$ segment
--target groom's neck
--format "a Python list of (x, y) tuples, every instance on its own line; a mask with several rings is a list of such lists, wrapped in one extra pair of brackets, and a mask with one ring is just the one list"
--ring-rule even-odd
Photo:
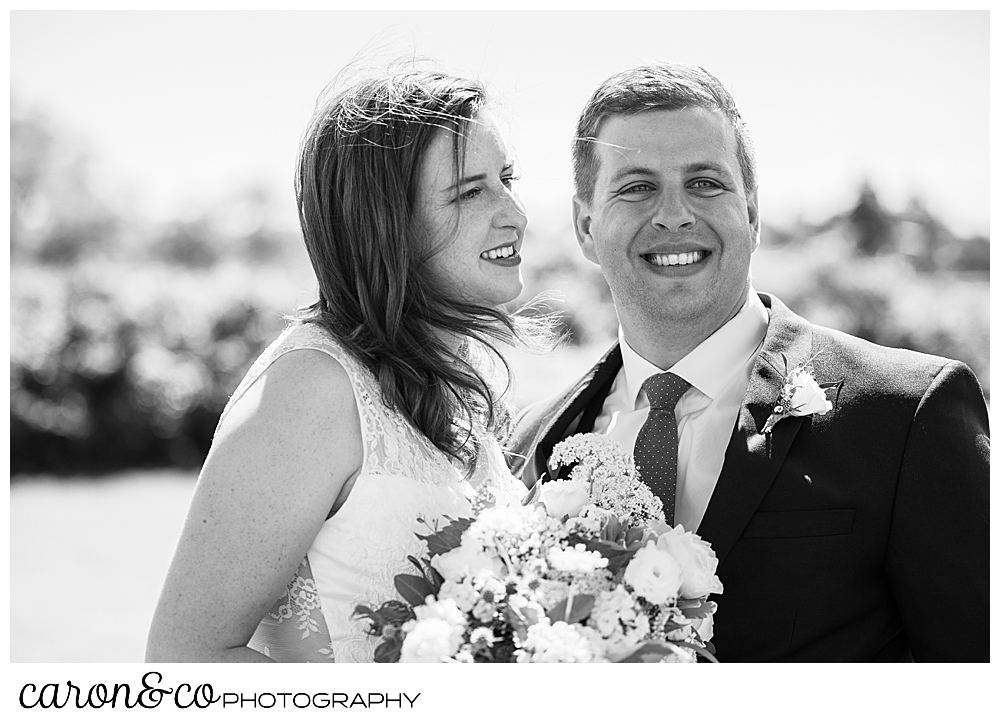
[(619, 311), (619, 318), (625, 340), (632, 349), (642, 357), (661, 370), (667, 370), (681, 360), (735, 316), (740, 307), (736, 307), (728, 316), (712, 318), (676, 318), (645, 314), (624, 314)]

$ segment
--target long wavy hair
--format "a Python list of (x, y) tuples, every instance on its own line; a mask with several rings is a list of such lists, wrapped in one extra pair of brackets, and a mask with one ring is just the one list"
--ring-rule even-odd
[[(495, 343), (537, 346), (551, 336), (552, 324), (536, 313), (518, 314), (462, 301), (434, 282), (426, 263), (442, 240), (423, 238), (413, 222), (421, 160), (438, 132), (453, 134), (456, 177), (461, 177), (468, 126), (487, 101), (480, 83), (439, 72), (408, 68), (368, 76), (339, 91), (328, 90), (321, 98), (300, 146), (296, 190), (300, 225), (319, 288), (319, 300), (299, 312), (299, 319), (321, 325), (363, 363), (378, 380), (385, 404), (399, 411), (440, 450), (463, 464), (468, 474), (474, 472), (481, 434), (488, 431), (503, 437), (509, 429), (510, 413), (502, 398), (509, 387), (509, 368)], [(470, 349), (482, 349), (504, 365), (508, 382), (503, 390), (494, 389), (477, 363), (470, 363)]]

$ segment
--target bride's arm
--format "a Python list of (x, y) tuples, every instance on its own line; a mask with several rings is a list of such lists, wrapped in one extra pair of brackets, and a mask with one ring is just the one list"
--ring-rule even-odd
[(334, 505), (359, 471), (363, 457), (360, 423), (349, 377), (337, 361), (319, 351), (297, 350), (277, 359), (231, 408), (216, 435), (197, 484), (192, 503), (153, 618), (146, 649), (146, 662), (272, 662), (246, 646), (261, 619), (282, 593)]

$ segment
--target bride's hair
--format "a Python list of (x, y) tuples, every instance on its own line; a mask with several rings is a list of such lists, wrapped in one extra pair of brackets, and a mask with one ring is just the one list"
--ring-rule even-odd
[(489, 352), (510, 373), (496, 342), (537, 346), (552, 338), (552, 322), (532, 309), (527, 315), (463, 302), (435, 283), (425, 262), (434, 251), (434, 240), (422, 238), (413, 222), (420, 162), (435, 136), (443, 130), (453, 133), (456, 170), (460, 178), (468, 127), (485, 103), (484, 88), (474, 81), (411, 66), (371, 74), (341, 90), (329, 89), (319, 103), (300, 146), (296, 190), (301, 229), (319, 288), (319, 301), (299, 311), (302, 319), (323, 326), (365, 364), (379, 382), (385, 403), (399, 411), (440, 450), (463, 463), (470, 474), (475, 468), (481, 428), (504, 436), (511, 417), (501, 391), (493, 388), (477, 365), (469, 362), (469, 345)]

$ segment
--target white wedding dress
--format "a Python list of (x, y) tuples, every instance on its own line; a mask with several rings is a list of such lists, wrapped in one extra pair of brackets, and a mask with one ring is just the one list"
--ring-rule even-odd
[(480, 486), (487, 485), (501, 504), (517, 504), (526, 491), (522, 483), (510, 475), (501, 449), (492, 435), (483, 442), (475, 475), (467, 481), (459, 468), (401, 415), (384, 405), (376, 378), (325, 331), (313, 324), (295, 324), (286, 329), (252, 366), (227, 405), (222, 417), (256, 380), (279, 356), (298, 349), (313, 349), (329, 354), (342, 365), (350, 377), (361, 422), (364, 453), (362, 469), (344, 505), (324, 523), (283, 595), (261, 621), (249, 646), (279, 662), (371, 662), (378, 640), (367, 633), (368, 621), (353, 616), (356, 605), (377, 606), (390, 599), (400, 599), (394, 587), (394, 576), (402, 572), (418, 574), (406, 556), (425, 556), (425, 543), (415, 535), (447, 524), (447, 519), (471, 515), (470, 501)]

